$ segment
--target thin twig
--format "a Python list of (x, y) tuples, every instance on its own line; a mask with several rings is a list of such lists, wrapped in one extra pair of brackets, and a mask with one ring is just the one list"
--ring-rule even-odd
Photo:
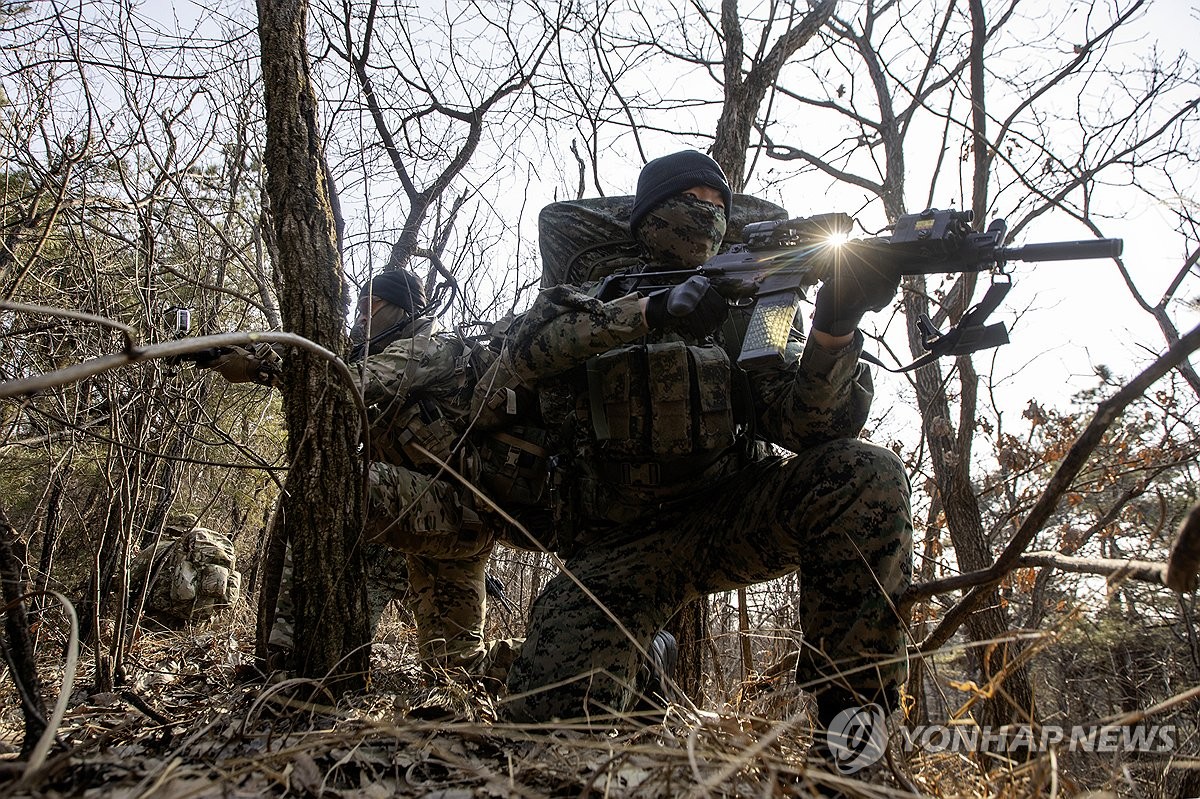
[(1145, 393), (1151, 385), (1175, 368), (1200, 346), (1200, 326), (1196, 326), (1145, 369), (1112, 396), (1100, 403), (1092, 419), (1064, 457), (1035, 504), (1012, 539), (989, 569), (991, 578), (977, 586), (945, 614), (935, 629), (921, 642), (920, 649), (924, 653), (937, 648), (947, 641), (967, 619), (995, 585), (1014, 568), (1024, 551), (1043, 528), (1057, 508), (1060, 501), (1102, 440), (1104, 434), (1129, 404)]
[(0, 309), (9, 310), (25, 313), (47, 315), (77, 320), (115, 329), (120, 331), (125, 339), (126, 351), (130, 352), (134, 350), (136, 346), (135, 332), (132, 327), (110, 318), (73, 310), (18, 303), (7, 300), (0, 300)]

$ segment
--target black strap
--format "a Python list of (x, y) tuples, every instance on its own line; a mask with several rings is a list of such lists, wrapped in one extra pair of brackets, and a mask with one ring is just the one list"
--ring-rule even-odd
[(935, 328), (928, 315), (922, 314), (917, 323), (918, 328), (922, 335), (922, 345), (928, 351), (908, 365), (897, 369), (889, 367), (873, 355), (864, 352), (860, 358), (893, 373), (905, 373), (929, 364), (941, 357), (948, 355), (961, 355), (999, 346), (1009, 342), (1007, 329), (1003, 323), (984, 324), (989, 316), (996, 310), (1013, 285), (1010, 280), (993, 281), (982, 300), (966, 312), (957, 324), (943, 334)]

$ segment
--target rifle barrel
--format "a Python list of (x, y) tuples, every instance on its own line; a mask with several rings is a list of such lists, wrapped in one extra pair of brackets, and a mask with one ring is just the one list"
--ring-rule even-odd
[(1106, 238), (1089, 240), (1062, 242), (1034, 243), (1012, 248), (1002, 248), (1001, 255), (1003, 260), (1017, 260), (1029, 262), (1083, 259), (1114, 258), (1121, 255), (1123, 248), (1123, 239)]

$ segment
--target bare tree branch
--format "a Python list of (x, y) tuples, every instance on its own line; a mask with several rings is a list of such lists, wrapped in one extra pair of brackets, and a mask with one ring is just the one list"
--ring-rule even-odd
[(1012, 539), (989, 569), (990, 579), (978, 585), (943, 616), (937, 627), (920, 644), (921, 651), (930, 652), (943, 645), (966, 620), (984, 597), (1011, 570), (1024, 550), (1046, 523), (1062, 498), (1101, 440), (1104, 433), (1128, 405), (1143, 394), (1154, 383), (1200, 347), (1200, 326), (1197, 326), (1147, 368), (1109, 398), (1100, 403), (1091, 421), (1064, 457), (1039, 498)]

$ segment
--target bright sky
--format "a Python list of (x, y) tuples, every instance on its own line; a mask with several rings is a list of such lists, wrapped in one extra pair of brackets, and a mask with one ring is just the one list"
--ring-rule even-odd
[[(1044, 264), (1016, 264), (1013, 269), (1015, 288), (996, 318), (1010, 323), (1013, 343), (995, 351), (995, 374), (1006, 379), (1001, 401), (1008, 413), (1019, 413), (1029, 399), (1062, 406), (1073, 392), (1095, 384), (1091, 366), (1102, 363), (1125, 375), (1147, 359), (1147, 351), (1160, 352), (1164, 347), (1163, 338), (1151, 317), (1136, 306), (1112, 262), (1082, 261)], [(1105, 235), (1125, 238), (1125, 260), (1139, 287), (1153, 303), (1177, 270), (1183, 256), (1179, 238), (1172, 233), (1168, 210), (1140, 198), (1106, 226)], [(1151, 3), (1145, 19), (1137, 26), (1137, 46), (1144, 49), (1154, 45), (1167, 52), (1187, 49), (1200, 38), (1200, 14), (1197, 3), (1184, 0), (1160, 0)], [(857, 201), (848, 197), (839, 208), (835, 194), (826, 194), (824, 184), (815, 187), (805, 178), (786, 183), (782, 200), (792, 214), (799, 216), (827, 211), (852, 210)], [(208, 11), (190, 0), (151, 0), (144, 12), (166, 20), (174, 16), (185, 29)], [(1064, 228), (1042, 225), (1023, 234), (1017, 244), (1036, 241), (1086, 238), (1090, 235), (1078, 225)], [(631, 188), (636, 175), (636, 164), (614, 158), (609, 167), (615, 184), (626, 179)], [(1198, 311), (1176, 305), (1172, 312), (1182, 333), (1200, 321)], [(525, 235), (531, 236), (540, 202), (530, 201), (525, 211)], [(879, 376), (881, 393), (901, 389), (903, 377)], [(650, 156), (663, 154), (697, 142), (664, 141)], [(1200, 298), (1200, 280), (1194, 274), (1183, 297)], [(1073, 13), (1085, 13), (1096, 7), (1086, 3), (1062, 4)], [(977, 357), (980, 372), (991, 369), (989, 354)], [(922, 155), (909, 150), (908, 157), (913, 162)], [(543, 186), (549, 199), (550, 186)]]

